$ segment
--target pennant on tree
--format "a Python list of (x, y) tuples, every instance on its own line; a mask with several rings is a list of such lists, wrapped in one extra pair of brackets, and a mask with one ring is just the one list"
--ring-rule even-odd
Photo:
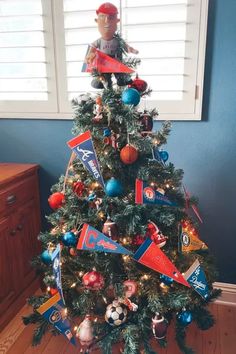
[(65, 307), (62, 300), (60, 293), (58, 292), (52, 297), (38, 308), (37, 310), (41, 315), (47, 319), (50, 324), (51, 324), (61, 333), (74, 345), (76, 345), (76, 343), (72, 333), (70, 323), (67, 318), (66, 315)]
[(167, 197), (158, 191), (155, 190), (151, 187), (145, 182), (141, 180), (137, 179), (136, 178), (135, 195), (135, 200), (136, 204), (156, 204), (163, 205), (176, 206), (178, 205), (174, 202), (170, 201)]
[(77, 249), (84, 250), (93, 251), (97, 251), (109, 253), (117, 253), (129, 255), (133, 253), (131, 252), (122, 246), (118, 243), (114, 241), (110, 238), (106, 236), (102, 233), (89, 225), (85, 223), (83, 226), (79, 240), (77, 245)]
[(143, 244), (138, 248), (133, 257), (136, 261), (154, 270), (171, 278), (177, 282), (182, 284), (190, 288), (190, 286), (183, 276), (178, 270), (175, 266), (161, 250), (156, 246), (154, 242), (147, 238)]
[(184, 276), (185, 278), (188, 282), (194, 289), (197, 292), (206, 300), (209, 296), (209, 290), (205, 274), (203, 269), (202, 268), (198, 259), (196, 259), (194, 263), (192, 265), (187, 271)]
[(191, 223), (187, 221), (184, 221), (182, 226), (180, 230), (180, 238), (179, 242), (180, 244), (180, 248), (182, 252), (189, 252), (199, 250), (201, 249), (204, 250), (208, 249), (207, 245), (201, 240), (200, 239), (197, 230), (193, 227)]
[[(190, 194), (187, 190), (185, 186), (183, 184), (183, 188), (185, 196), (186, 205), (186, 209), (189, 209), (189, 206)], [(200, 222), (203, 223), (203, 221), (201, 217), (198, 209), (196, 205), (192, 204), (191, 207), (193, 211), (197, 217)]]
[(94, 47), (92, 47), (95, 54), (95, 56), (93, 60), (90, 64), (84, 62), (82, 68), (82, 72), (92, 72), (95, 70), (100, 73), (132, 73), (135, 71), (122, 63), (106, 54)]
[(61, 250), (60, 245), (59, 243), (54, 251), (53, 251), (51, 256), (53, 268), (53, 273), (56, 283), (57, 290), (59, 291), (61, 298), (64, 304), (65, 304), (65, 300), (64, 300), (62, 287), (61, 278), (61, 273), (60, 258)]
[(86, 132), (72, 139), (68, 142), (67, 143), (69, 147), (73, 150), (82, 162), (87, 170), (91, 173), (96, 180), (104, 187), (104, 183), (103, 178), (101, 174), (96, 153), (94, 148), (92, 139), (90, 131), (86, 131)]

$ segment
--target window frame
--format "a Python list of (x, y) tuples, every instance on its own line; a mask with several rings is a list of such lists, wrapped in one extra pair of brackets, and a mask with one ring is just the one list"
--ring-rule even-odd
[[(47, 74), (49, 89), (50, 101), (8, 101), (4, 101), (4, 105), (0, 100), (0, 118), (29, 119), (73, 119), (73, 113), (70, 102), (67, 98), (66, 54), (65, 49), (63, 0), (42, 0), (46, 52), (47, 70)], [(208, 9), (208, 4), (209, 0), (189, 0), (188, 4), (189, 8), (187, 22), (192, 24), (194, 16), (196, 16), (196, 3), (198, 6), (199, 26), (196, 30), (193, 25), (188, 32), (187, 44), (190, 36), (198, 36), (198, 47), (194, 47), (195, 71), (195, 85), (190, 87), (189, 95), (192, 97), (186, 101), (191, 103), (187, 113), (177, 108), (180, 102), (183, 106), (183, 102), (173, 101), (163, 101), (164, 103), (153, 101), (150, 103), (144, 102), (139, 105), (140, 109), (145, 108), (156, 108), (160, 112), (158, 120), (195, 121), (201, 120), (202, 108), (203, 92), (205, 57), (207, 29)], [(170, 107), (169, 112), (162, 113), (163, 106)], [(3, 111), (6, 106), (11, 106), (12, 112)], [(186, 59), (184, 73), (188, 70), (188, 62)], [(12, 104), (16, 102), (17, 106)]]

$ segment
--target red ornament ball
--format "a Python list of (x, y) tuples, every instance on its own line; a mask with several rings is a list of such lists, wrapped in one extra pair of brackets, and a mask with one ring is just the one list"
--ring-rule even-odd
[(58, 209), (64, 204), (65, 200), (65, 195), (63, 193), (59, 192), (57, 192), (53, 193), (48, 199), (48, 202), (51, 208), (54, 209)]
[(73, 187), (72, 188), (75, 194), (79, 197), (81, 197), (83, 193), (84, 189), (85, 191), (85, 186), (83, 182), (79, 181), (73, 183)]
[(92, 290), (94, 291), (102, 289), (104, 285), (104, 279), (102, 275), (99, 272), (95, 271), (92, 271), (85, 273), (82, 279), (83, 285), (84, 285), (86, 289)]
[(138, 156), (138, 150), (133, 146), (129, 144), (128, 144), (124, 147), (123, 147), (120, 153), (120, 158), (123, 163), (128, 165), (133, 163), (137, 160)]
[(135, 89), (140, 92), (144, 92), (147, 88), (147, 86), (148, 86), (146, 81), (143, 80), (138, 78), (137, 76), (130, 85), (130, 87)]

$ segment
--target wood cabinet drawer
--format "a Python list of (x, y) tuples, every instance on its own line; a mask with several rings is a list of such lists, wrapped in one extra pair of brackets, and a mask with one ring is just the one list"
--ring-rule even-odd
[(2, 192), (0, 190), (0, 216), (3, 212), (4, 214), (8, 213), (11, 209), (13, 209), (23, 203), (33, 198), (35, 194), (36, 186), (35, 178), (34, 176), (30, 176), (15, 184), (11, 186), (10, 186)]

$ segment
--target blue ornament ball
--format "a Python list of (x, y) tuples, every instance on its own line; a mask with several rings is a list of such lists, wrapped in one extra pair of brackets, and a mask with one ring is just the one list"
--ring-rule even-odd
[(192, 314), (191, 312), (186, 310), (182, 310), (177, 316), (177, 319), (182, 325), (186, 326), (192, 322)]
[(123, 192), (123, 187), (119, 180), (115, 179), (113, 176), (111, 179), (106, 182), (105, 187), (105, 192), (109, 197), (113, 197), (120, 196)]
[(42, 262), (46, 264), (46, 265), (50, 264), (52, 260), (51, 255), (48, 251), (49, 250), (46, 250), (42, 252), (41, 257)]
[(166, 285), (171, 285), (173, 283), (173, 279), (163, 274), (161, 275), (160, 276), (160, 280)]
[(169, 156), (168, 152), (163, 150), (160, 150), (159, 152), (161, 159), (165, 162), (168, 160)]
[(140, 94), (136, 89), (132, 88), (127, 88), (129, 89), (124, 90), (122, 94), (122, 102), (125, 104), (129, 105), (133, 105), (135, 106), (139, 104), (140, 100)]
[(66, 232), (62, 237), (62, 242), (65, 246), (72, 247), (76, 246), (77, 240), (75, 234), (72, 232)]

